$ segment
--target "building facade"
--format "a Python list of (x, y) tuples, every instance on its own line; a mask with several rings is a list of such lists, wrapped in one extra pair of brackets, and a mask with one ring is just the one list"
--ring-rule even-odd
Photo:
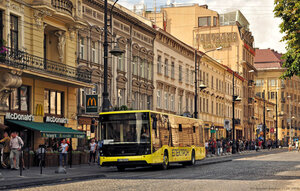
[[(249, 24), (247, 20), (240, 11), (230, 12), (225, 14), (221, 14), (209, 9), (206, 5), (202, 6), (196, 4), (191, 6), (174, 6), (162, 8), (159, 13), (147, 12), (144, 14), (149, 18), (155, 21), (155, 16), (157, 23), (155, 25), (161, 27), (171, 34), (194, 48), (204, 52), (209, 51), (207, 54), (211, 57), (216, 59), (222, 64), (228, 67), (243, 77), (243, 88), (241, 93), (242, 101), (242, 115), (241, 119), (242, 133), (243, 137), (248, 139), (253, 138), (254, 121), (250, 118), (254, 115), (254, 111), (252, 102), (254, 94), (253, 81), (256, 70), (253, 63), (255, 53), (254, 48), (254, 39), (249, 29)], [(210, 51), (219, 47), (223, 48), (218, 51)]]
[[(116, 4), (113, 10), (109, 23), (109, 51), (117, 45), (124, 51), (124, 54), (118, 57), (109, 54), (108, 63), (108, 88), (111, 105), (111, 110), (128, 109), (153, 109), (153, 96), (154, 82), (153, 78), (154, 40), (157, 31), (152, 27), (152, 23), (148, 20), (136, 14), (117, 4)], [(80, 89), (78, 98), (79, 128), (90, 134), (90, 127), (92, 118), (97, 118), (98, 113), (87, 113), (85, 110), (86, 101), (85, 96), (90, 94), (94, 95), (98, 95), (98, 102), (101, 107), (102, 102), (103, 82), (103, 47), (104, 5), (104, 1), (93, 0), (91, 1), (83, 1), (82, 8), (82, 19), (87, 23), (87, 27), (78, 30), (78, 40), (77, 59), (79, 67), (92, 73), (92, 80), (93, 88)], [(91, 134), (92, 138), (97, 134)], [(111, 3), (108, 8), (111, 9)]]
[[(77, 129), (77, 122), (76, 93), (77, 88), (88, 87), (91, 80), (91, 76), (90, 72), (78, 69), (75, 56), (76, 50), (76, 40), (77, 36), (75, 31), (77, 28), (86, 25), (81, 21), (77, 6), (77, 1), (66, 0), (64, 4), (60, 4), (58, 0), (49, 2), (34, 0), (32, 1), (1, 1), (0, 6), (0, 20), (2, 27), (0, 32), (1, 44), (1, 52), (0, 71), (1, 75), (0, 96), (1, 105), (0, 110), (0, 123), (7, 125), (10, 131), (15, 130), (19, 132), (21, 136), (25, 141), (26, 146), (31, 150), (37, 149), (40, 144), (51, 145), (55, 139), (78, 137), (84, 138), (84, 134), (70, 129)], [(45, 127), (56, 127), (60, 134), (56, 134), (49, 128), (46, 134)], [(73, 148), (76, 148), (77, 139), (73, 139)]]
[[(255, 81), (256, 85), (255, 88), (256, 96), (261, 97), (265, 94), (265, 99), (275, 104), (277, 101), (278, 115), (278, 139), (287, 142), (291, 136), (295, 138), (299, 137), (300, 129), (300, 121), (298, 120), (300, 116), (300, 80), (298, 76), (294, 76), (290, 79), (284, 80), (279, 77), (284, 73), (285, 69), (282, 67), (283, 61), (280, 57), (283, 55), (271, 49), (256, 49), (255, 64), (256, 69), (257, 67), (258, 74)], [(292, 129), (289, 129), (291, 125)]]
[[(179, 40), (175, 37), (159, 28), (154, 45), (154, 80), (155, 84), (154, 95), (154, 109), (158, 111), (193, 117), (195, 112), (194, 108), (195, 100), (195, 49)], [(197, 75), (198, 85), (205, 84), (206, 88), (202, 90), (198, 89), (198, 98), (197, 103), (198, 117), (204, 121), (205, 139), (216, 138), (225, 138), (232, 135), (224, 129), (224, 119), (228, 120), (232, 118), (232, 70), (213, 59), (202, 52), (197, 51)], [(244, 79), (236, 73), (235, 78), (236, 95), (241, 95), (242, 88)], [(236, 110), (236, 116), (238, 122), (241, 117), (242, 113), (242, 107), (237, 103)], [(237, 132), (242, 131), (241, 124), (236, 122)], [(241, 133), (237, 134), (242, 137)]]

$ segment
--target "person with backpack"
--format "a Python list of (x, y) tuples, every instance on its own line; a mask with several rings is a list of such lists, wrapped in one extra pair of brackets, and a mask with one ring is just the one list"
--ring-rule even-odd
[[(24, 146), (24, 142), (23, 141), (17, 134), (15, 131), (11, 133), (10, 148), (11, 148), (10, 157), (11, 169), (14, 170), (14, 169), (18, 170), (19, 168), (19, 160), (21, 152), (22, 147)], [(15, 159), (15, 164), (14, 161), (14, 157)]]

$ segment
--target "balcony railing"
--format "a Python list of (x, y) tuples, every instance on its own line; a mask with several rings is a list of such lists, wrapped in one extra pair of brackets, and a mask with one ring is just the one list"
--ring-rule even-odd
[(73, 3), (69, 0), (51, 0), (51, 5), (55, 8), (59, 10), (64, 12), (68, 12), (71, 16), (72, 15), (73, 5)]
[(15, 50), (7, 46), (5, 51), (0, 51), (0, 59), (0, 63), (17, 68), (27, 70), (33, 71), (37, 71), (41, 73), (47, 73), (62, 77), (80, 81), (90, 83), (91, 81), (91, 72), (74, 67), (70, 66), (57, 62), (49, 60), (36, 56), (27, 53), (23, 51), (17, 50)]

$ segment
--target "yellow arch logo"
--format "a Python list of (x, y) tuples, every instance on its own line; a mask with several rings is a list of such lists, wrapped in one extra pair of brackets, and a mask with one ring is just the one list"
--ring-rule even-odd
[(95, 98), (89, 98), (87, 102), (87, 106), (97, 106), (97, 103)]

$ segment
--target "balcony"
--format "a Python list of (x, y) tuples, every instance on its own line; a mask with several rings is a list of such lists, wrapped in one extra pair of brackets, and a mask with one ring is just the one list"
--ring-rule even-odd
[(66, 12), (70, 14), (72, 17), (73, 3), (69, 0), (51, 0), (51, 5), (58, 10), (62, 12)]
[(91, 81), (91, 72), (74, 67), (70, 66), (57, 62), (45, 59), (41, 57), (35, 56), (22, 51), (11, 49), (13, 48), (6, 47), (7, 51), (4, 51), (7, 53), (1, 53), (0, 56), (0, 64), (5, 64), (5, 65), (24, 70), (28, 70), (28, 71), (50, 74), (60, 77), (78, 81), (83, 82), (90, 83)]

